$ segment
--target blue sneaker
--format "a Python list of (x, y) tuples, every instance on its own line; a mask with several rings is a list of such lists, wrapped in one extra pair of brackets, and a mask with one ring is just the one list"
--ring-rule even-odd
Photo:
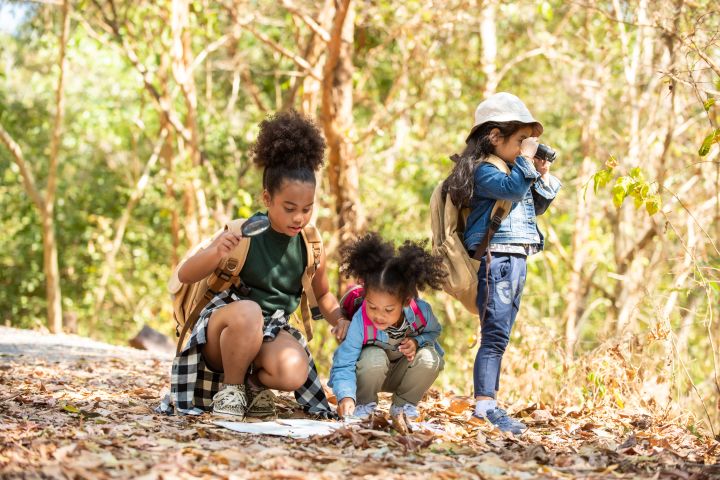
[(373, 402), (366, 404), (357, 404), (353, 413), (352, 417), (357, 418), (364, 419), (368, 418), (373, 415), (377, 407), (377, 403)]
[(514, 434), (522, 434), (527, 428), (527, 426), (521, 422), (510, 417), (505, 410), (498, 408), (491, 409), (486, 412), (486, 419), (502, 431), (510, 432)]
[(396, 416), (400, 415), (404, 413), (406, 417), (410, 420), (417, 420), (420, 416), (416, 406), (412, 404), (408, 403), (402, 406), (391, 405), (390, 412), (391, 416)]

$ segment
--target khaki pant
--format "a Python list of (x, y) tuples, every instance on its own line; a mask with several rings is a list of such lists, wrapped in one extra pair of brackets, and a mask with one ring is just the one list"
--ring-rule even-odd
[(417, 350), (414, 360), (410, 364), (402, 353), (394, 351), (388, 351), (376, 346), (368, 346), (363, 348), (356, 366), (357, 390), (357, 404), (365, 404), (378, 401), (378, 391), (393, 393), (392, 404), (398, 406), (402, 406), (408, 403), (417, 405), (426, 391), (430, 388), (444, 366), (444, 361), (433, 346), (426, 346)]

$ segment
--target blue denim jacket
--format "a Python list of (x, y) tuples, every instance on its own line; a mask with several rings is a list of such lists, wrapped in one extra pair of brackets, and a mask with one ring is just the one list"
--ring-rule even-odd
[[(358, 309), (352, 319), (346, 337), (334, 353), (332, 366), (328, 385), (331, 386), (338, 401), (348, 397), (356, 400), (357, 381), (356, 372), (356, 365), (363, 347), (363, 328), (362, 309)], [(421, 334), (417, 335), (411, 334), (410, 337), (416, 340), (419, 348), (429, 345), (433, 346), (442, 357), (444, 353), (437, 340), (441, 332), (442, 328), (432, 311), (430, 305), (426, 302), (416, 298), (416, 302), (422, 313), (427, 323)], [(415, 320), (415, 314), (410, 306), (404, 308), (404, 315), (410, 324)], [(389, 339), (386, 332), (377, 330), (377, 340), (387, 343)]]
[(561, 187), (559, 180), (551, 175), (548, 183), (540, 179), (540, 175), (524, 157), (517, 157), (515, 165), (511, 167), (510, 175), (505, 174), (490, 163), (484, 162), (477, 167), (474, 174), (474, 190), (470, 205), (471, 211), (467, 221), (464, 238), (465, 247), (470, 251), (474, 251), (482, 241), (488, 229), (491, 211), (496, 199), (513, 201), (511, 210), (492, 239), (492, 244), (519, 244), (538, 245), (541, 251), (544, 244), (544, 238), (537, 226), (536, 216), (544, 213)]

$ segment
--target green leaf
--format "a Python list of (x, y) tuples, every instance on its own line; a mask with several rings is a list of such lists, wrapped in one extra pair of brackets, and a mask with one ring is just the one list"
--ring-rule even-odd
[(630, 170), (630, 177), (635, 180), (637, 181), (641, 181), (644, 179), (642, 171), (640, 167), (635, 167)]
[(703, 106), (706, 112), (708, 112), (710, 109), (715, 103), (715, 98), (711, 98), (704, 102)]
[(645, 203), (643, 198), (638, 194), (634, 195), (633, 194), (634, 204), (635, 208), (638, 209)]
[(702, 157), (708, 154), (711, 148), (713, 143), (716, 143), (720, 141), (720, 129), (716, 129), (704, 139), (700, 148), (698, 154)]
[(608, 184), (612, 178), (612, 169), (604, 169), (597, 172), (593, 175), (594, 187), (594, 191), (597, 195), (598, 190)]
[(72, 413), (80, 413), (80, 410), (76, 407), (72, 405), (68, 404), (63, 407), (63, 410)]
[(613, 202), (616, 208), (620, 208), (627, 194), (626, 190), (623, 185), (617, 184), (612, 188)]
[(541, 14), (545, 19), (547, 21), (551, 21), (554, 17), (554, 12), (552, 7), (549, 2), (545, 1), (540, 5), (539, 9)]
[(645, 202), (645, 206), (647, 211), (649, 215), (653, 215), (659, 211), (662, 205), (662, 201), (659, 195), (649, 195)]

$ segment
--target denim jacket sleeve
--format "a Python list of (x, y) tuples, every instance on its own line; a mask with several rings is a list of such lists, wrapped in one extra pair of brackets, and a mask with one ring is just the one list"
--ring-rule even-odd
[(547, 183), (542, 178), (538, 178), (536, 182), (533, 184), (532, 191), (534, 206), (536, 215), (541, 215), (544, 213), (555, 198), (562, 185), (560, 181), (555, 177), (550, 174)]
[(474, 181), (474, 195), (487, 198), (518, 202), (522, 200), (530, 188), (533, 183), (540, 175), (528, 161), (523, 157), (517, 157), (515, 164), (508, 175), (498, 169), (490, 163), (483, 163), (475, 170)]
[(427, 324), (422, 334), (418, 335), (414, 337), (418, 344), (418, 348), (434, 344), (439, 337), (442, 330), (442, 328), (439, 322), (433, 313), (432, 309), (428, 303), (420, 299), (416, 299), (417, 304), (425, 318)]
[(356, 390), (357, 386), (356, 371), (356, 365), (359, 358), (363, 345), (363, 322), (361, 309), (358, 309), (353, 317), (345, 339), (336, 350), (333, 357), (333, 363), (328, 384), (332, 387), (334, 393), (338, 401), (344, 398), (351, 398), (356, 401)]

